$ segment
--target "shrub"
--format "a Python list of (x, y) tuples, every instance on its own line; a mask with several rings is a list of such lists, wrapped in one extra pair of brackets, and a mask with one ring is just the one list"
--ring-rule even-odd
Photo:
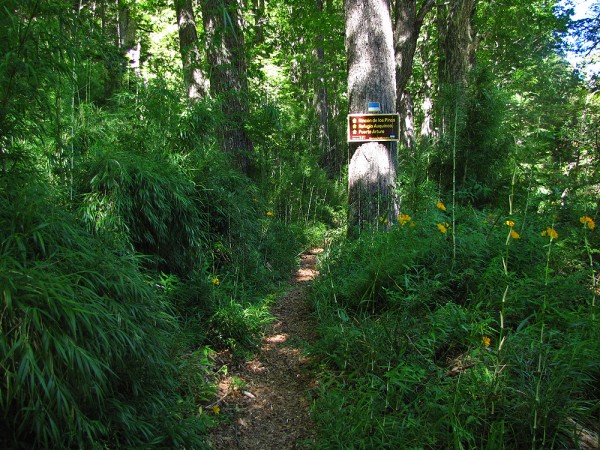
[(200, 446), (205, 422), (192, 414), (181, 416), (175, 415), (175, 374), (171, 356), (170, 338), (177, 333), (178, 325), (170, 307), (141, 273), (139, 259), (128, 255), (117, 256), (112, 242), (93, 238), (68, 212), (55, 206), (62, 201), (51, 193), (47, 184), (29, 181), (28, 187), (15, 181), (16, 177), (8, 176), (3, 180), (0, 190), (0, 290), (3, 301), (0, 344), (1, 366), (2, 446), (49, 448), (68, 447), (164, 445), (171, 446)]

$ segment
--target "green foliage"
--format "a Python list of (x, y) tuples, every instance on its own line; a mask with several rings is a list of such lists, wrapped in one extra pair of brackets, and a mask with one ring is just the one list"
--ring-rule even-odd
[(311, 351), (324, 362), (320, 392), (312, 412), (320, 430), (319, 448), (436, 448), (440, 447), (495, 448), (571, 448), (577, 445), (575, 424), (591, 426), (598, 411), (598, 361), (591, 355), (599, 353), (597, 304), (592, 307), (589, 275), (574, 268), (584, 249), (580, 225), (571, 237), (564, 231), (550, 249), (548, 236), (539, 235), (548, 226), (543, 217), (532, 218), (518, 230), (519, 238), (506, 236), (513, 229), (504, 223), (509, 219), (497, 212), (483, 213), (460, 209), (456, 210), (456, 251), (454, 255), (450, 229), (444, 235), (436, 226), (448, 213), (433, 208), (411, 218), (416, 226), (401, 222), (387, 233), (363, 233), (358, 240), (332, 243), (320, 261), (321, 274), (312, 288), (313, 303), (320, 321), (320, 338)]
[(16, 445), (51, 448), (67, 446), (87, 447), (103, 443), (110, 446), (169, 445), (202, 445), (201, 436), (206, 426), (205, 420), (197, 416), (178, 417), (175, 411), (176, 374), (170, 356), (172, 335), (177, 333), (178, 325), (171, 308), (141, 273), (138, 258), (131, 256), (116, 256), (109, 241), (94, 238), (69, 214), (53, 205), (61, 201), (46, 190), (50, 187), (29, 177), (27, 188), (11, 174), (3, 179), (0, 191), (1, 213), (0, 282), (3, 302), (1, 350), (2, 358), (2, 444), (9, 447)]
[(198, 261), (204, 237), (201, 230), (206, 226), (207, 220), (202, 214), (196, 187), (175, 163), (155, 155), (137, 155), (131, 151), (127, 153), (113, 150), (90, 155), (86, 165), (81, 167), (80, 185), (83, 192), (82, 209), (84, 219), (95, 232), (111, 232), (121, 237), (124, 245), (130, 244), (140, 253), (153, 256), (153, 263), (162, 270), (179, 274), (191, 269)]
[[(255, 348), (270, 317), (268, 309), (276, 283), (288, 277), (303, 247), (320, 243), (325, 235), (341, 237), (345, 213), (345, 154), (346, 66), (344, 52), (342, 2), (267, 2), (264, 9), (247, 2), (244, 34), (249, 62), (249, 117), (239, 117), (253, 142), (252, 173), (242, 176), (216, 144), (224, 119), (210, 98), (190, 105), (180, 91), (178, 46), (173, 7), (160, 1), (81, 2), (6, 0), (0, 7), (0, 179), (1, 411), (0, 447), (202, 447), (210, 419), (198, 412), (212, 400), (212, 349), (227, 346), (242, 353)], [(313, 350), (323, 364), (323, 382), (314, 409), (323, 448), (459, 448), (576, 447), (576, 427), (597, 424), (599, 391), (597, 285), (599, 234), (578, 221), (583, 216), (598, 219), (598, 94), (580, 80), (556, 51), (567, 22), (554, 1), (479, 2), (472, 24), (478, 38), (469, 59), (476, 62), (462, 97), (446, 96), (437, 74), (443, 45), (433, 20), (426, 19), (427, 38), (421, 41), (413, 86), (416, 126), (431, 119), (432, 132), (400, 158), (399, 189), (403, 210), (415, 217), (385, 234), (364, 233), (359, 240), (328, 246), (312, 296), (323, 336)], [(128, 46), (140, 44), (140, 69), (128, 67)], [(494, 210), (508, 195), (517, 219)], [(464, 205), (446, 213), (432, 206), (439, 200)], [(519, 238), (507, 238), (507, 219), (516, 219)], [(559, 231), (557, 240), (539, 235), (550, 225)], [(319, 107), (327, 110), (327, 137), (323, 132)], [(418, 108), (431, 97), (434, 109)], [(584, 34), (594, 21), (580, 22)], [(456, 187), (455, 199), (444, 193)]]

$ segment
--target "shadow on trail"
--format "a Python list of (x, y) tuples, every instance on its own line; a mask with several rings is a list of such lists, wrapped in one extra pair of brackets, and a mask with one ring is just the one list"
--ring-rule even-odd
[[(254, 359), (229, 367), (227, 375), (223, 377), (219, 385), (219, 407), (222, 414), (232, 417), (211, 432), (212, 446), (217, 449), (292, 449), (310, 446), (314, 436), (312, 422), (309, 416), (310, 400), (310, 390), (316, 387), (316, 380), (309, 370), (310, 359), (303, 354), (302, 343), (316, 340), (316, 324), (310, 307), (305, 298), (306, 285), (317, 276), (316, 259), (322, 249), (312, 249), (301, 256), (301, 265), (292, 278), (290, 288), (270, 310), (276, 319), (269, 327), (262, 341), (261, 348)], [(226, 363), (231, 360), (230, 355), (221, 354), (220, 358)]]

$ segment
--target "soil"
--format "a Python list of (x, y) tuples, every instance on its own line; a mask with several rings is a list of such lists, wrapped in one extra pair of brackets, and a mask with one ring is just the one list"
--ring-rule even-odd
[(261, 348), (254, 358), (248, 361), (237, 361), (227, 352), (220, 353), (217, 358), (218, 366), (227, 366), (227, 373), (220, 376), (218, 399), (212, 408), (225, 420), (211, 432), (212, 448), (219, 449), (286, 449), (309, 448), (314, 440), (314, 427), (309, 415), (311, 400), (310, 392), (316, 388), (316, 380), (310, 369), (311, 360), (302, 349), (305, 345), (316, 340), (316, 322), (312, 315), (312, 311), (305, 298), (306, 285), (317, 275), (316, 264), (317, 255), (323, 249), (312, 249), (301, 256), (301, 266), (292, 278), (290, 287), (270, 310), (276, 319), (268, 328), (262, 342)]

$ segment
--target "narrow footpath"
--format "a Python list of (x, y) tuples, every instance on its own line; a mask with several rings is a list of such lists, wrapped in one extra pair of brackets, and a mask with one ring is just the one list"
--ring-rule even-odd
[(292, 279), (290, 289), (276, 302), (271, 311), (276, 319), (269, 327), (263, 339), (261, 348), (253, 360), (234, 365), (228, 354), (219, 355), (222, 363), (228, 366), (227, 374), (221, 376), (218, 395), (221, 400), (218, 405), (221, 414), (233, 417), (211, 432), (212, 447), (216, 449), (287, 449), (310, 448), (313, 440), (313, 425), (309, 417), (310, 391), (316, 387), (314, 376), (308, 368), (310, 361), (302, 351), (302, 342), (314, 342), (316, 335), (316, 325), (305, 297), (306, 284), (317, 276), (316, 263), (317, 254), (323, 249), (312, 249), (301, 256), (301, 266)]

